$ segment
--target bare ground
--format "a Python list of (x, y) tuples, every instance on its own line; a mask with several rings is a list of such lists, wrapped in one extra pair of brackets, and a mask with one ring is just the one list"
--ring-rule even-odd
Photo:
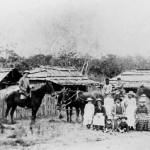
[(25, 129), (25, 131), (23, 130), (20, 132), (26, 132), (22, 136), (14, 138), (7, 138), (14, 133), (14, 131), (9, 129), (5, 129), (4, 133), (0, 135), (0, 150), (10, 150), (14, 149), (23, 150), (21, 149), (28, 150), (47, 150), (51, 149), (56, 150), (76, 150), (83, 149), (90, 150), (88, 149), (101, 150), (99, 149), (106, 150), (118, 150), (116, 149), (125, 150), (149, 150), (150, 148), (150, 133), (148, 132), (142, 132), (132, 131), (128, 133), (115, 133), (111, 134), (107, 133), (104, 133), (100, 131), (93, 131), (92, 129), (88, 130), (80, 124), (76, 123), (68, 123), (63, 120), (59, 120), (58, 118), (48, 118), (46, 119), (37, 119), (37, 121), (34, 127), (33, 133), (33, 135), (29, 129), (29, 120), (20, 120), (17, 122), (22, 122)]

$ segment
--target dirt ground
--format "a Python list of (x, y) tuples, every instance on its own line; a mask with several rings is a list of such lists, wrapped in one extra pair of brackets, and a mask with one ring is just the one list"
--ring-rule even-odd
[(150, 137), (150, 133), (148, 132), (143, 132), (131, 131), (128, 133), (115, 133), (111, 134), (107, 133), (103, 133), (102, 131), (93, 131), (92, 129), (88, 130), (83, 126), (81, 124), (75, 123), (67, 123), (65, 117), (61, 120), (57, 117), (53, 118), (37, 119), (37, 121), (35, 125), (33, 131), (33, 135), (29, 129), (29, 125), (30, 121), (28, 120), (18, 120), (17, 123), (23, 123), (22, 127), (26, 130), (22, 130), (20, 131), (24, 133), (19, 137), (20, 136), (13, 138), (7, 138), (14, 133), (14, 130), (6, 129), (5, 129), (3, 134), (0, 134), (0, 150), (14, 150), (12, 149), (19, 150), (47, 150), (51, 149), (56, 150), (81, 150), (85, 149), (87, 150), (91, 149), (98, 150), (102, 149), (103, 150), (118, 150), (116, 149), (125, 150), (149, 150), (150, 148), (150, 143), (149, 141)]

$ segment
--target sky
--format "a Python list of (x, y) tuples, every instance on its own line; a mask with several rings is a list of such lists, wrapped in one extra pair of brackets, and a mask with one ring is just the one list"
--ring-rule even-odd
[(37, 54), (57, 54), (60, 50), (69, 45), (81, 53), (87, 53), (95, 57), (100, 57), (109, 53), (125, 56), (128, 55), (134, 56), (135, 55), (150, 56), (150, 0), (0, 0), (0, 49), (4, 49), (6, 48), (13, 49), (17, 53), (22, 56), (28, 57)]

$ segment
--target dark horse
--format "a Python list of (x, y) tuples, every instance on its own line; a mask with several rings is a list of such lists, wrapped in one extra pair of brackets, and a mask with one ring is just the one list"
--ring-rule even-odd
[(36, 116), (36, 114), (41, 104), (43, 98), (46, 93), (53, 94), (54, 90), (52, 85), (51, 83), (47, 81), (46, 83), (39, 88), (31, 92), (31, 98), (27, 99), (21, 99), (20, 101), (20, 96), (19, 91), (14, 91), (7, 95), (5, 100), (7, 104), (7, 107), (5, 116), (7, 119), (8, 114), (11, 108), (10, 117), (11, 115), (11, 121), (13, 124), (13, 115), (15, 110), (17, 106), (24, 108), (25, 106), (31, 109), (32, 109), (31, 125), (35, 122)]
[(139, 97), (143, 94), (145, 94), (150, 100), (150, 88), (147, 87), (143, 85), (141, 86), (137, 89), (136, 95), (138, 99), (138, 97)]
[(61, 106), (65, 106), (66, 110), (67, 118), (67, 122), (72, 122), (72, 111), (74, 107), (76, 110), (76, 121), (79, 122), (79, 113), (81, 109), (81, 115), (83, 116), (84, 113), (85, 101), (78, 99), (78, 96), (77, 91), (74, 91), (70, 89), (67, 89), (63, 91), (59, 94), (58, 99), (58, 105)]
[(60, 103), (65, 105), (67, 114), (67, 122), (71, 122), (72, 120), (72, 112), (73, 106), (76, 110), (76, 121), (79, 122), (79, 112), (81, 111), (82, 120), (83, 122), (84, 108), (86, 103), (87, 103), (86, 101), (88, 97), (91, 97), (93, 100), (93, 104), (95, 104), (96, 100), (96, 98), (101, 98), (102, 100), (102, 104), (104, 100), (104, 98), (101, 93), (100, 91), (85, 92), (81, 91), (74, 91), (69, 89), (67, 90), (66, 90), (62, 92), (60, 97), (58, 97), (58, 101), (59, 105)]

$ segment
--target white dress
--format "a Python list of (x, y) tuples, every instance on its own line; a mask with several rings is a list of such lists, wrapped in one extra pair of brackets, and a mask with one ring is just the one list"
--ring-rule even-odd
[(126, 114), (128, 126), (133, 126), (134, 128), (135, 124), (135, 118), (134, 114), (137, 106), (136, 105), (136, 99), (134, 98), (128, 99), (130, 98), (126, 98), (124, 102), (125, 102), (126, 110)]
[(105, 124), (104, 116), (103, 113), (97, 113), (94, 117), (93, 121), (93, 125), (95, 125), (104, 126)]
[(114, 99), (110, 97), (106, 97), (104, 100), (104, 105), (106, 112), (107, 117), (111, 117), (110, 118), (112, 117), (112, 113), (111, 112), (114, 105)]
[(91, 103), (89, 104), (88, 102), (85, 106), (84, 111), (84, 116), (83, 125), (87, 125), (92, 123), (93, 118), (95, 109), (93, 104)]

